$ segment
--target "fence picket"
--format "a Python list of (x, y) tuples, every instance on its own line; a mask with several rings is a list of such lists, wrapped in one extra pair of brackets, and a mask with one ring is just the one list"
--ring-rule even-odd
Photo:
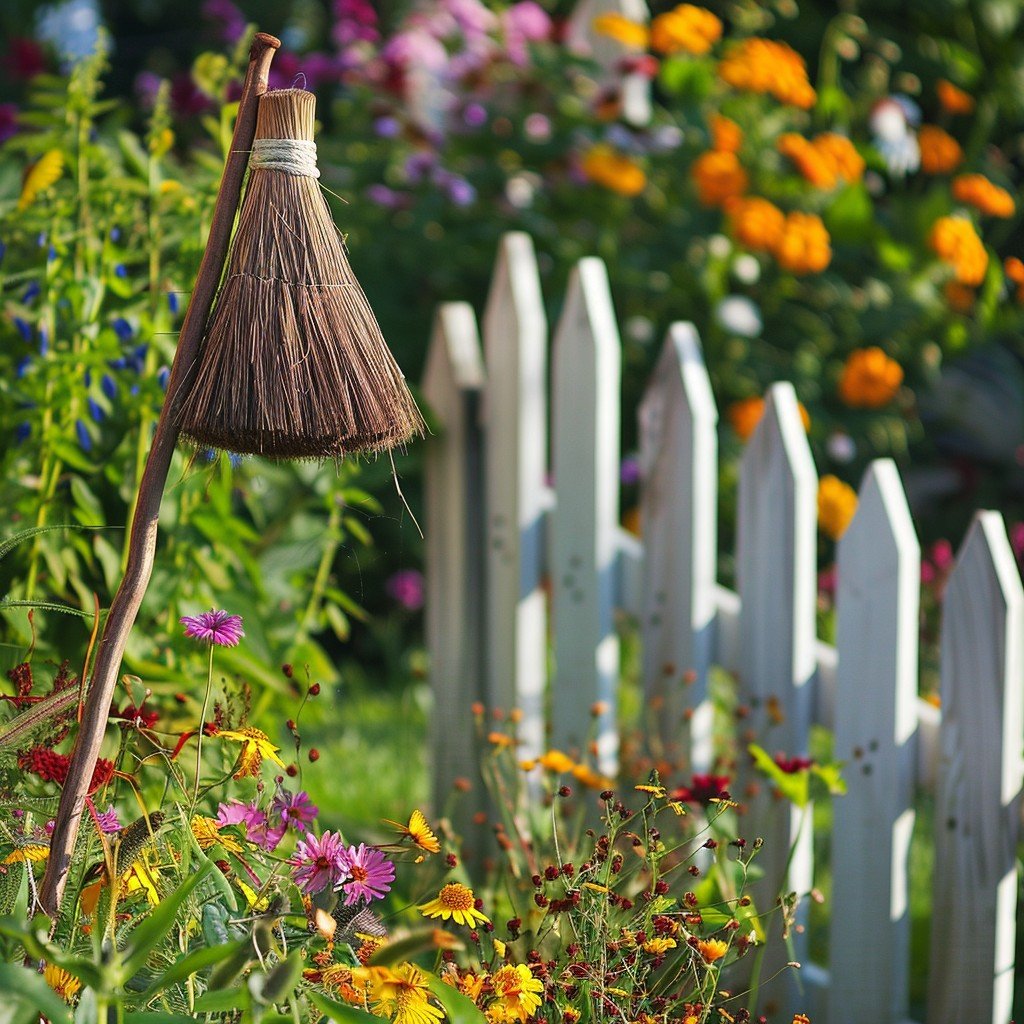
[[(643, 679), (647, 707), (652, 709), (662, 753), (671, 760), (686, 759), (696, 771), (708, 771), (711, 760), (711, 708), (707, 698), (707, 673), (713, 656), (716, 603), (715, 581), (717, 550), (717, 413), (696, 330), (691, 323), (673, 324), (640, 408), (642, 496), (641, 525), (644, 548), (641, 625), (643, 644)], [(684, 713), (693, 712), (688, 725)]]
[[(750, 707), (749, 732), (771, 753), (780, 751), (791, 757), (806, 754), (812, 706), (812, 679), (815, 671), (816, 511), (817, 478), (793, 386), (786, 382), (773, 384), (767, 394), (763, 416), (743, 455), (740, 472), (737, 559), (740, 605), (739, 697)], [(769, 912), (781, 890), (807, 894), (812, 884), (811, 807), (802, 810), (775, 799), (770, 786), (762, 783), (751, 800), (743, 829), (748, 839), (763, 837), (766, 843), (757, 860), (765, 875), (751, 889), (759, 912)], [(760, 976), (767, 979), (781, 971), (777, 979), (765, 986), (764, 998), (787, 1012), (798, 1010), (796, 974), (783, 968), (791, 958), (783, 940), (779, 913), (764, 919), (769, 940)], [(796, 960), (803, 960), (807, 937), (798, 930), (791, 934)], [(751, 779), (745, 771), (740, 780)]]
[(621, 99), (623, 120), (638, 127), (648, 124), (652, 115), (649, 77), (638, 73), (622, 73), (619, 67), (626, 56), (643, 54), (643, 48), (629, 47), (615, 39), (597, 32), (594, 27), (594, 20), (603, 14), (618, 14), (641, 24), (647, 24), (650, 15), (646, 0), (580, 0), (575, 7), (566, 27), (565, 41), (570, 51), (593, 59), (605, 72), (605, 83), (619, 89)]
[(487, 380), (484, 389), (486, 525), (486, 593), (487, 693), (490, 706), (505, 709), (518, 708), (522, 714), (519, 733), (525, 758), (541, 753), (544, 740), (543, 705), (546, 676), (546, 608), (541, 576), (546, 511), (550, 502), (545, 480), (547, 448), (546, 383), (547, 327), (532, 239), (524, 233), (512, 232), (502, 238), (484, 316), (483, 331)]
[(960, 551), (944, 597), (941, 664), (942, 717), (939, 742), (928, 1020), (935, 1021), (967, 1020), (1006, 1024), (1012, 1013), (1017, 894), (1016, 847), (1019, 833), (1022, 774), (1021, 746), (1024, 733), (1024, 592), (1000, 514), (985, 510), (977, 513)]
[(427, 443), (425, 462), (426, 531), (425, 536), (426, 595), (425, 617), (434, 705), (431, 724), (433, 808), (440, 813), (446, 806), (458, 777), (473, 782), (472, 796), (459, 799), (453, 819), (457, 831), (469, 841), (473, 813), (485, 804), (471, 704), (484, 699), (482, 623), (480, 595), (483, 587), (483, 540), (481, 439), (477, 406), (485, 378), (475, 315), (467, 303), (445, 303), (437, 311), (423, 379), (423, 391), (442, 433)]
[[(555, 482), (558, 498), (553, 518), (551, 575), (555, 645), (555, 679), (552, 697), (552, 743), (562, 750), (582, 750), (596, 724), (597, 761), (601, 772), (615, 774), (617, 767), (618, 735), (615, 708), (619, 667), (619, 646), (613, 620), (618, 529), (618, 477), (620, 438), (620, 342), (605, 266), (598, 258), (582, 259), (572, 274), (553, 346), (553, 450)], [(607, 709), (594, 720), (590, 710), (596, 701)]]
[(846, 763), (847, 794), (835, 801), (831, 852), (833, 888), (831, 902), (829, 1024), (902, 1024), (908, 1011), (909, 918), (907, 869), (914, 818), (920, 570), (920, 550), (896, 466), (888, 459), (872, 462), (862, 482), (857, 513), (838, 547), (837, 680), (835, 699), (835, 756)]

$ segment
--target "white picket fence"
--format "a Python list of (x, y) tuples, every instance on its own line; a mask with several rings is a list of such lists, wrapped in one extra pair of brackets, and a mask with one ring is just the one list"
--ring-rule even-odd
[[(962, 545), (944, 599), (940, 712), (917, 697), (920, 549), (895, 464), (879, 459), (865, 472), (857, 515), (838, 547), (837, 647), (818, 642), (815, 629), (817, 476), (791, 384), (772, 385), (762, 420), (745, 450), (739, 484), (738, 595), (716, 584), (717, 414), (696, 331), (687, 323), (672, 325), (639, 413), (642, 477), (642, 543), (619, 528), (619, 338), (604, 266), (598, 259), (582, 259), (572, 276), (552, 347), (552, 483), (548, 477), (548, 334), (531, 238), (513, 232), (501, 244), (483, 323), (483, 353), (473, 310), (461, 302), (438, 310), (423, 387), (440, 427), (429, 445), (427, 476), (427, 624), (435, 702), (433, 746), (437, 807), (444, 806), (456, 778), (476, 775), (472, 704), (521, 709), (524, 757), (548, 747), (579, 749), (592, 728), (591, 704), (603, 700), (609, 709), (597, 725), (601, 764), (611, 773), (616, 763), (617, 608), (635, 615), (642, 635), (645, 692), (663, 698), (659, 740), (701, 771), (711, 757), (706, 675), (713, 664), (735, 672), (740, 699), (753, 710), (746, 723), (768, 750), (805, 755), (812, 722), (835, 729), (835, 755), (846, 762), (847, 795), (835, 800), (829, 966), (806, 963), (807, 931), (794, 937), (802, 970), (768, 993), (781, 1013), (809, 1012), (816, 1024), (903, 1024), (908, 1018), (910, 844), (917, 789), (935, 793), (933, 908), (927, 1020), (930, 1024), (1008, 1024), (1013, 999), (1018, 839), (1024, 734), (1024, 594), (1001, 516), (979, 511)], [(765, 786), (742, 823), (743, 835), (766, 837), (759, 906), (786, 887), (807, 894), (814, 882), (809, 819), (771, 799)], [(771, 942), (762, 976), (790, 958), (779, 941)], [(555, 674), (548, 679), (550, 615)], [(548, 686), (552, 713), (549, 724), (542, 715)]]

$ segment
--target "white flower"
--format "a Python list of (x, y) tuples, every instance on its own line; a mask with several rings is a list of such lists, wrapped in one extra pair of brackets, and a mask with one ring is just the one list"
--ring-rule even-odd
[(723, 328), (733, 334), (749, 338), (757, 337), (761, 333), (763, 326), (762, 317), (756, 304), (746, 297), (734, 295), (727, 297), (720, 301), (715, 312), (716, 319)]
[(761, 265), (757, 258), (750, 253), (741, 253), (734, 259), (732, 266), (732, 271), (737, 280), (744, 284), (749, 285), (756, 283), (760, 279)]
[(827, 451), (832, 460), (840, 464), (847, 464), (853, 461), (856, 456), (857, 449), (854, 440), (847, 434), (841, 431), (837, 431), (830, 435), (827, 441)]

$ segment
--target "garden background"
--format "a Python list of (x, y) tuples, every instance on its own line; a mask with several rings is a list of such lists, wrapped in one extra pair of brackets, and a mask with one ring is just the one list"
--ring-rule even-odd
[[(108, 604), (124, 563), (130, 509), (202, 246), (232, 121), (251, 23), (282, 38), (270, 85), (304, 85), (318, 93), (320, 178), (383, 332), (410, 381), (420, 379), (435, 304), (460, 298), (482, 308), (500, 235), (515, 228), (533, 235), (552, 323), (572, 264), (591, 254), (606, 261), (623, 336), (623, 510), (630, 529), (638, 491), (635, 410), (669, 322), (691, 319), (699, 330), (722, 418), (720, 578), (730, 581), (737, 460), (773, 380), (793, 381), (820, 471), (820, 634), (830, 636), (834, 543), (854, 512), (854, 488), (870, 459), (889, 454), (900, 465), (924, 550), (923, 693), (934, 693), (938, 614), (953, 547), (978, 506), (1003, 510), (1018, 559), (1024, 558), (1024, 253), (1016, 198), (1024, 149), (1024, 7), (1014, 0), (889, 3), (721, 2), (704, 9), (655, 3), (653, 30), (613, 17), (598, 29), (622, 54), (610, 71), (572, 48), (572, 2), (278, 3), (13, 3), (0, 12), (5, 57), (0, 68), (0, 332), (3, 534), (70, 522), (3, 551), (0, 588), (10, 601), (42, 601), (82, 610), (4, 608), (1, 659), (5, 673), (31, 656), (39, 681), (87, 658), (96, 602)], [(325, 819), (346, 829), (371, 826), (427, 799), (425, 724), (430, 702), (422, 647), (421, 443), (395, 458), (405, 502), (395, 489), (388, 459), (325, 467), (183, 451), (172, 466), (153, 581), (129, 647), (120, 711), (170, 733), (199, 714), (206, 660), (181, 634), (178, 618), (216, 606), (244, 616), (245, 644), (217, 653), (226, 702), (243, 704), (287, 753)], [(652, 112), (639, 122), (623, 99), (622, 80), (647, 82)], [(311, 683), (297, 727), (285, 724)]]

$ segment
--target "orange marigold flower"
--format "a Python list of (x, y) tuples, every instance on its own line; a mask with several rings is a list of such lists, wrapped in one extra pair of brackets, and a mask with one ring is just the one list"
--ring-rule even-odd
[(724, 941), (720, 939), (697, 940), (696, 948), (706, 963), (711, 964), (725, 956), (728, 950), (728, 944)]
[(969, 114), (975, 109), (975, 102), (973, 97), (949, 81), (941, 78), (936, 84), (936, 94), (943, 109), (949, 114)]
[(857, 505), (857, 496), (854, 489), (834, 475), (826, 475), (820, 479), (817, 498), (818, 520), (820, 529), (833, 540), (839, 540), (845, 532), (856, 511)]
[(955, 280), (948, 280), (943, 287), (944, 296), (951, 309), (960, 313), (969, 313), (973, 307), (976, 295), (973, 289)]
[(582, 162), (582, 172), (591, 181), (621, 195), (629, 197), (636, 196), (644, 190), (647, 181), (645, 172), (635, 161), (605, 144), (599, 144), (592, 147), (585, 155)]
[(600, 15), (594, 19), (592, 24), (595, 32), (610, 38), (629, 48), (642, 50), (647, 48), (649, 36), (648, 28), (641, 23), (632, 20), (621, 14), (612, 12)]
[(734, 152), (709, 151), (697, 158), (690, 171), (697, 188), (699, 202), (703, 205), (711, 207), (723, 207), (733, 200), (743, 195), (748, 185), (748, 176)]
[[(763, 398), (754, 396), (734, 402), (728, 407), (727, 414), (730, 424), (741, 440), (746, 441), (754, 432), (763, 415), (765, 403)], [(809, 430), (811, 423), (809, 414), (803, 403), (798, 403), (798, 408), (805, 431)]]
[(825, 163), (831, 167), (837, 177), (851, 183), (862, 179), (865, 169), (865, 161), (848, 137), (834, 132), (827, 132), (817, 135), (813, 141), (814, 147)]
[(770, 94), (783, 103), (809, 110), (816, 100), (816, 94), (807, 77), (806, 66), (802, 57), (788, 45), (763, 38), (754, 37), (746, 39), (734, 46), (720, 63), (718, 69), (719, 76), (729, 85), (736, 89)]
[(546, 769), (557, 774), (572, 772), (576, 765), (576, 762), (561, 751), (553, 749), (543, 754), (537, 761)]
[(806, 1014), (800, 1013), (796, 1013), (793, 1018), (791, 1024), (811, 1024), (811, 1019)]
[(796, 133), (785, 133), (777, 140), (777, 149), (784, 156), (791, 160), (803, 177), (813, 185), (823, 188), (832, 188), (837, 182), (837, 175), (834, 169), (818, 150), (811, 141)]
[(783, 232), (773, 251), (776, 258), (782, 267), (796, 274), (802, 274), (822, 271), (828, 266), (831, 259), (830, 237), (820, 217), (815, 214), (792, 212), (787, 215)]
[(996, 185), (982, 174), (965, 174), (954, 179), (952, 185), (952, 194), (957, 201), (967, 203), (975, 207), (985, 215), (1003, 218), (1012, 217), (1015, 211), (1014, 199), (1008, 191)]
[(735, 201), (730, 207), (730, 228), (737, 242), (752, 250), (772, 251), (780, 240), (785, 228), (785, 215), (781, 210), (769, 201), (760, 197), (747, 197)]
[(978, 286), (983, 281), (988, 265), (988, 254), (972, 223), (966, 217), (944, 216), (937, 220), (929, 233), (928, 244), (940, 259), (953, 267), (956, 280), (965, 285)]
[(840, 397), (844, 403), (853, 408), (879, 408), (892, 400), (902, 382), (904, 374), (899, 363), (887, 356), (881, 348), (873, 346), (853, 351), (846, 361), (838, 389)]
[(712, 149), (719, 152), (728, 152), (737, 153), (742, 145), (743, 133), (739, 125), (731, 119), (713, 112), (708, 119), (708, 124), (712, 139)]
[(1016, 285), (1016, 300), (1019, 302), (1024, 302), (1024, 262), (1016, 257), (1008, 257), (1004, 263), (1004, 272), (1008, 280)]
[(722, 21), (707, 9), (684, 3), (654, 19), (651, 26), (651, 46), (656, 52), (667, 54), (685, 53), (700, 55), (707, 53), (722, 36)]
[(949, 173), (956, 169), (964, 158), (963, 150), (957, 141), (941, 128), (931, 125), (924, 125), (919, 130), (918, 137), (921, 159), (921, 168), (925, 173), (934, 175)]

